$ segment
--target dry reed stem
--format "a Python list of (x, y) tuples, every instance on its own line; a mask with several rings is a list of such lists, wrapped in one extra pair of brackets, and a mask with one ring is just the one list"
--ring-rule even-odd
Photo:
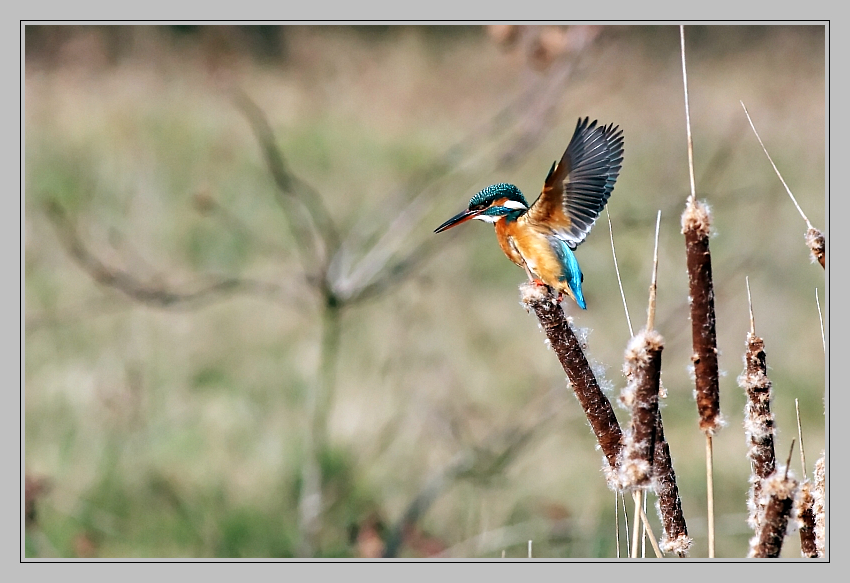
[(672, 463), (669, 445), (666, 441), (664, 434), (662, 417), (659, 410), (657, 418), (656, 436), (653, 469), (653, 484), (657, 497), (657, 509), (664, 531), (664, 535), (660, 544), (662, 551), (675, 553), (680, 557), (686, 557), (693, 540), (688, 535), (687, 529)]
[(620, 492), (616, 491), (614, 492), (615, 496), (615, 507), (614, 505), (615, 513), (615, 532), (616, 558), (620, 558), (620, 542), (619, 509), (619, 500)]
[(616, 470), (622, 445), (622, 432), (610, 402), (600, 388), (583, 352), (581, 345), (570, 327), (562, 309), (549, 292), (539, 286), (529, 282), (519, 285), (523, 305), (533, 310), (537, 316), (541, 326), (558, 358), (583, 409), (611, 470)]
[[(658, 543), (651, 526), (640, 501), (640, 495), (639, 491), (634, 491), (633, 496), (636, 503), (636, 508), (645, 529), (645, 534), (648, 535), (649, 539), (657, 558), (663, 558), (663, 553)], [(635, 553), (636, 551), (636, 544), (635, 546)]]
[(817, 288), (816, 289), (816, 304), (818, 309), (819, 317), (819, 321), (822, 339), (822, 344), (825, 353), (825, 335), (823, 318), (819, 300)]
[[(763, 481), (763, 491), (762, 498), (759, 502), (764, 508), (763, 522), (760, 530), (750, 541), (751, 547), (749, 557), (760, 558), (776, 558), (780, 555), (789, 520), (791, 516), (798, 487), (798, 483), (789, 472), (790, 454), (785, 468), (778, 468), (770, 477)], [(792, 451), (794, 443), (792, 439)]]
[(615, 270), (617, 276), (618, 284), (624, 308), (626, 318), (629, 330), (630, 337), (634, 335), (632, 325), (621, 279), (617, 260), (612, 227), (609, 211), (610, 210), (606, 209), (606, 217), (608, 222), (609, 228), (610, 239)]
[(684, 100), (686, 124), (687, 144), (687, 149), (689, 165), (690, 195), (690, 199), (695, 199), (695, 183), (693, 145), (690, 120), (689, 98), (686, 63), (685, 48), (684, 25), (680, 25), (680, 45), (682, 61), (682, 68), (684, 92)]
[(814, 476), (813, 507), (813, 512), (815, 520), (815, 540), (818, 556), (822, 558), (826, 556), (825, 542), (826, 538), (825, 523), (825, 451), (822, 454), (815, 464)]
[(800, 444), (801, 462), (802, 469), (804, 481), (808, 480), (807, 472), (806, 468), (807, 468), (803, 438), (802, 434), (802, 430), (800, 414), (799, 409), (799, 403), (797, 398), (795, 398), (795, 408), (797, 424), (798, 434), (798, 439)]
[(638, 544), (643, 537), (639, 537), (638, 534), (641, 521), (641, 505), (640, 494), (638, 490), (633, 490), (632, 496), (635, 508), (633, 527), (633, 536), (631, 549), (629, 554), (630, 558), (637, 558), (638, 556), (637, 552)]
[(768, 152), (757, 131), (744, 103), (740, 101), (749, 123), (770, 163), (792, 201), (795, 206), (807, 225), (807, 231), (805, 235), (805, 241), (811, 252), (812, 261), (818, 261), (825, 270), (825, 258), (826, 254), (825, 245), (825, 239), (821, 231), (813, 227), (811, 223), (801, 208)]
[[(630, 537), (628, 525), (628, 512), (625, 495), (620, 491), (616, 490), (620, 497), (622, 504), (624, 519), (626, 539), (626, 550), (630, 549)], [(619, 557), (619, 548), (618, 550), (618, 559)]]
[(761, 493), (764, 480), (774, 473), (776, 465), (774, 443), (775, 420), (770, 408), (770, 401), (772, 397), (771, 382), (766, 373), (766, 355), (764, 349), (764, 340), (749, 331), (747, 338), (747, 350), (744, 358), (745, 371), (738, 379), (739, 386), (745, 390), (747, 398), (744, 413), (744, 426), (748, 441), (748, 457), (751, 461), (752, 471), (750, 480), (751, 488), (748, 501), (749, 511), (748, 522), (757, 535), (761, 527), (764, 510)]
[(714, 501), (713, 462), (713, 440), (711, 434), (705, 434), (706, 470), (707, 519), (708, 557), (715, 558), (715, 524)]
[(656, 310), (657, 288), (658, 258), (658, 246), (660, 229), (661, 211), (660, 209), (657, 214), (654, 248), (653, 259), (653, 268), (651, 282), (649, 290), (649, 297), (647, 313), (647, 319), (646, 330), (653, 330)]

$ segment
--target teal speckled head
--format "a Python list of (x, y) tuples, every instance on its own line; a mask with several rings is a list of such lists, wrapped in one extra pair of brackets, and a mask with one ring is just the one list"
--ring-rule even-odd
[(489, 207), (494, 201), (503, 198), (522, 204), (526, 210), (529, 206), (522, 193), (515, 185), (506, 183), (498, 183), (485, 188), (472, 197), (469, 204), (469, 210), (478, 210)]

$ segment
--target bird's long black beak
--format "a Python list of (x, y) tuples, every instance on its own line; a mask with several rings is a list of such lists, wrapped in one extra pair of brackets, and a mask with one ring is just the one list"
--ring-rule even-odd
[(482, 212), (479, 210), (464, 210), (448, 220), (438, 227), (434, 232), (439, 233), (453, 227), (472, 219)]

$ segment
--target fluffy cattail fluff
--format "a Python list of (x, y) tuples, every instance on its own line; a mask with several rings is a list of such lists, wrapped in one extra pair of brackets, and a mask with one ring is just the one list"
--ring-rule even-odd
[(693, 353), (692, 359), (695, 377), (695, 394), (700, 420), (700, 429), (708, 435), (714, 435), (723, 424), (719, 403), (719, 373), (716, 334), (716, 319), (709, 239), (711, 216), (707, 205), (690, 197), (681, 218), (682, 232), (685, 236), (689, 282), (690, 312), (692, 325)]
[(631, 423), (623, 438), (623, 448), (619, 476), (619, 484), (622, 489), (648, 488), (652, 473), (658, 413), (658, 401), (663, 340), (662, 336), (655, 330), (642, 330), (630, 340), (625, 353), (625, 370), (628, 381), (621, 394), (621, 402), (631, 410)]
[(815, 520), (815, 542), (819, 557), (825, 557), (825, 538), (826, 534), (825, 527), (825, 451), (817, 461), (815, 465), (814, 478), (814, 488), (812, 493), (813, 499), (813, 512)]
[(763, 521), (760, 529), (750, 542), (749, 558), (775, 558), (779, 557), (789, 522), (792, 516), (793, 506), (798, 484), (796, 480), (786, 468), (780, 466), (773, 474), (762, 482), (762, 490), (759, 505), (764, 508)]
[(819, 557), (817, 546), (815, 539), (815, 518), (813, 510), (814, 500), (812, 493), (812, 485), (810, 481), (806, 480), (800, 485), (799, 494), (796, 500), (796, 512), (798, 517), (802, 556), (808, 558), (815, 558)]
[(771, 390), (771, 382), (766, 373), (766, 357), (764, 349), (764, 341), (750, 331), (747, 337), (747, 350), (744, 358), (745, 370), (738, 378), (739, 386), (745, 390), (747, 398), (744, 413), (744, 426), (748, 442), (748, 456), (751, 462), (752, 471), (750, 479), (751, 487), (748, 500), (748, 523), (758, 535), (764, 510), (761, 493), (764, 480), (774, 472), (776, 464), (774, 446), (774, 417), (770, 410)]

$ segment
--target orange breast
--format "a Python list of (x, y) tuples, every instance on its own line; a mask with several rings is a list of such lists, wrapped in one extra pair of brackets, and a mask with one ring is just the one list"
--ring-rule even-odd
[(559, 280), (563, 269), (549, 242), (547, 235), (531, 226), (521, 216), (518, 220), (509, 222), (501, 220), (494, 224), (498, 241), (504, 253), (517, 265), (526, 266), (538, 278), (546, 284), (559, 291), (566, 291), (568, 284)]

